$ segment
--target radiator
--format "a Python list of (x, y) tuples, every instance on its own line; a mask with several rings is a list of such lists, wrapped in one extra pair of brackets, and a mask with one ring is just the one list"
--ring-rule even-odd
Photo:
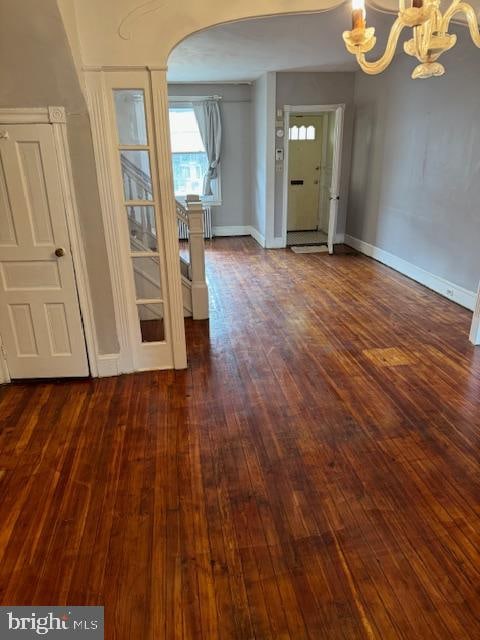
[(204, 237), (207, 239), (212, 239), (212, 210), (210, 206), (206, 206), (208, 207), (204, 207)]
[[(204, 235), (205, 239), (212, 239), (212, 215), (210, 206), (203, 207), (204, 217)], [(188, 227), (186, 223), (181, 220), (177, 218), (178, 228), (178, 236), (179, 240), (188, 240)]]

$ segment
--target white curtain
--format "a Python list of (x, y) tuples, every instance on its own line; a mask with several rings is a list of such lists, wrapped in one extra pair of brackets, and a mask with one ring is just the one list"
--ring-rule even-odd
[(209, 99), (204, 101), (193, 102), (193, 108), (198, 124), (203, 143), (205, 148), (209, 164), (207, 172), (204, 178), (204, 183), (203, 194), (208, 196), (213, 195), (211, 185), (211, 181), (218, 177), (218, 169), (221, 153), (222, 131), (222, 126), (220, 109), (218, 100)]

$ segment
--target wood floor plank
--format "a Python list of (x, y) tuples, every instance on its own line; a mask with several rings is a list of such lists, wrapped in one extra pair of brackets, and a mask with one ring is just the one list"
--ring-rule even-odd
[(0, 388), (0, 603), (5, 604), (104, 604), (107, 640), (324, 639), (362, 640), (477, 639), (480, 635), (480, 351), (468, 343), (470, 313), (384, 266), (343, 247), (334, 256), (263, 250), (250, 238), (215, 239), (206, 249), (211, 311), (210, 321), (186, 321), (189, 369), (181, 372), (151, 372), (100, 380), (18, 383)]

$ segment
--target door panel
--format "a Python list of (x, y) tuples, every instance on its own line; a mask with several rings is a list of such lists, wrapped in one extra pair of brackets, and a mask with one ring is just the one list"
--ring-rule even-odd
[[(7, 363), (11, 378), (62, 377), (87, 376), (89, 372), (69, 241), (53, 136), (52, 126), (46, 125), (9, 125), (8, 137), (0, 140), (0, 329), (7, 355)], [(54, 251), (59, 248), (64, 249), (64, 256), (57, 256)]]
[(42, 156), (39, 142), (24, 142), (18, 141), (17, 148), (22, 181), (24, 186), (26, 205), (27, 205), (32, 231), (33, 241), (36, 246), (43, 245), (52, 245), (53, 241), (53, 233), (51, 215), (47, 194), (42, 162)]
[(12, 210), (7, 188), (4, 166), (2, 158), (0, 154), (0, 246), (17, 246), (18, 244), (13, 217)]
[(288, 159), (288, 214), (287, 227), (288, 231), (301, 230), (316, 230), (318, 225), (318, 219), (320, 188), (320, 174), (322, 151), (323, 125), (323, 115), (290, 115), (290, 127)]

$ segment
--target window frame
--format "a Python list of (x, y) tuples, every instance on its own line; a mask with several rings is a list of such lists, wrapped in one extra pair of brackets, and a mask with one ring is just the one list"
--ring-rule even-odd
[[(222, 206), (222, 159), (217, 167), (217, 177), (214, 182), (216, 188), (215, 193), (211, 196), (200, 195), (201, 202), (206, 206)], [(182, 103), (193, 108), (193, 102), (206, 100), (209, 96), (172, 96), (168, 95), (168, 104), (169, 112), (173, 104), (178, 103)], [(173, 187), (175, 198), (176, 200), (185, 205), (186, 201), (186, 196), (175, 194), (175, 183)], [(169, 128), (170, 136), (171, 140), (171, 132)], [(171, 156), (173, 156), (173, 151), (171, 151)]]

